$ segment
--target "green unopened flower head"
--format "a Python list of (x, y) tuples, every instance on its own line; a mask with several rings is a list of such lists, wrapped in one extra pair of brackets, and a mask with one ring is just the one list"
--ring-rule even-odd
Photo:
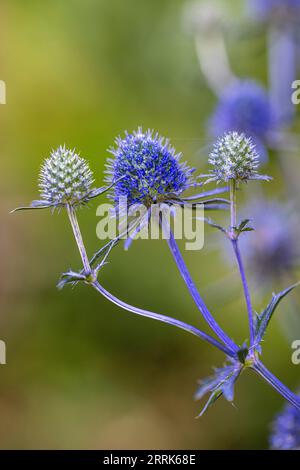
[(39, 184), (42, 202), (49, 206), (56, 207), (69, 205), (74, 207), (88, 202), (92, 191), (91, 187), (93, 183), (93, 176), (86, 161), (82, 158), (73, 150), (68, 149), (64, 146), (60, 146), (57, 150), (52, 151), (50, 157), (46, 159), (40, 171)]
[(234, 180), (238, 182), (259, 179), (269, 180), (269, 178), (263, 175), (258, 174), (259, 157), (252, 139), (247, 137), (243, 134), (239, 134), (238, 132), (230, 132), (223, 135), (215, 144), (209, 158), (209, 162), (213, 167), (208, 181), (227, 182)]

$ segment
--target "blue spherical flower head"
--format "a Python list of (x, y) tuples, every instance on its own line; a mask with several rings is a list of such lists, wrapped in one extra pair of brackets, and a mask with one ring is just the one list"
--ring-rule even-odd
[(142, 204), (148, 207), (153, 204), (163, 202), (175, 195), (179, 195), (194, 183), (192, 175), (194, 170), (185, 163), (180, 162), (181, 154), (176, 154), (174, 148), (170, 146), (169, 141), (163, 138), (149, 130), (144, 133), (140, 127), (137, 131), (130, 134), (126, 132), (124, 138), (118, 137), (115, 142), (117, 147), (109, 149), (114, 156), (113, 160), (108, 158), (107, 169), (108, 176), (106, 180), (110, 183), (115, 182), (114, 189), (112, 195), (114, 202), (118, 202), (120, 197), (126, 197), (128, 206), (135, 204)]
[(284, 408), (282, 412), (278, 415), (272, 425), (272, 429), (270, 437), (270, 445), (271, 449), (276, 450), (295, 450), (300, 449), (300, 412), (293, 405), (287, 404)]
[(275, 114), (268, 95), (262, 86), (253, 81), (239, 81), (228, 89), (220, 100), (209, 122), (209, 129), (212, 136), (216, 137), (230, 131), (236, 131), (251, 136), (254, 141), (260, 150), (260, 154), (264, 152), (264, 144), (267, 142), (269, 133), (276, 127), (276, 123)]

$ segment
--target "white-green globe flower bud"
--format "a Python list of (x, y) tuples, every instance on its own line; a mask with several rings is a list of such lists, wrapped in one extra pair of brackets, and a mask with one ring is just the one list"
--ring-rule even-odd
[(60, 146), (57, 150), (52, 151), (50, 157), (46, 159), (40, 171), (39, 186), (42, 200), (47, 206), (58, 207), (69, 205), (73, 207), (86, 203), (90, 198), (92, 191), (93, 175), (86, 161), (82, 158), (73, 150), (68, 149), (64, 146)]
[(259, 156), (256, 150), (256, 148), (251, 138), (247, 138), (244, 134), (240, 134), (237, 132), (229, 132), (220, 138), (215, 144), (209, 158), (209, 162), (213, 167), (208, 181), (227, 182), (234, 180), (238, 182), (246, 181), (256, 179), (262, 179), (267, 180), (271, 178), (258, 174), (257, 170), (259, 163)]
[(114, 180), (109, 186), (97, 188), (91, 188), (94, 181), (93, 175), (86, 160), (82, 158), (73, 150), (68, 149), (64, 146), (60, 146), (57, 150), (52, 151), (50, 157), (45, 160), (41, 168), (39, 179), (39, 186), (41, 198), (38, 200), (33, 200), (29, 206), (22, 206), (17, 208), (13, 211), (50, 208), (54, 209), (64, 207), (71, 209), (75, 209), (79, 206), (86, 204), (92, 199), (104, 193), (115, 184)]

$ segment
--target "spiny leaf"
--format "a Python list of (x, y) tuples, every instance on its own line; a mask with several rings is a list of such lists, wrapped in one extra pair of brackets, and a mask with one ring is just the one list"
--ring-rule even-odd
[(252, 231), (255, 229), (253, 228), (248, 226), (248, 225), (251, 220), (249, 219), (245, 219), (238, 225), (240, 226), (234, 227), (235, 234), (238, 236), (243, 232), (247, 232)]
[(202, 417), (209, 407), (211, 406), (222, 396), (223, 392), (219, 389), (218, 389), (212, 393), (209, 398), (202, 410), (198, 416), (198, 417)]
[(229, 187), (220, 187), (222, 188), (217, 188), (204, 192), (195, 195), (189, 196), (184, 198), (184, 200), (189, 201), (196, 200), (207, 197), (216, 195), (217, 194), (221, 194), (229, 191)]
[(213, 404), (224, 394), (225, 399), (229, 401), (233, 401), (234, 395), (234, 387), (235, 383), (241, 372), (243, 368), (242, 364), (235, 360), (231, 360), (231, 364), (215, 370), (215, 375), (208, 378), (200, 382), (200, 386), (196, 394), (196, 399), (198, 400), (202, 398), (206, 393), (211, 392), (210, 396), (207, 402), (199, 415), (202, 416), (209, 407)]
[(200, 218), (201, 217), (197, 217), (197, 220), (201, 220), (203, 221), (212, 227), (217, 229), (223, 232), (223, 233), (227, 233), (227, 230), (223, 227), (220, 225), (216, 223), (211, 219), (206, 217)]
[(59, 281), (57, 285), (57, 288), (61, 290), (66, 284), (73, 284), (79, 281), (84, 281), (86, 280), (86, 276), (84, 274), (75, 272), (71, 270), (67, 271), (69, 272), (65, 272), (61, 274)]
[(250, 221), (250, 219), (244, 219), (240, 224), (238, 228), (240, 229), (238, 230), (243, 230), (248, 224)]
[(93, 282), (96, 278), (94, 271), (88, 274), (85, 274), (81, 272), (75, 272), (71, 270), (69, 271), (61, 274), (60, 280), (59, 281), (57, 285), (57, 288), (61, 290), (66, 284), (70, 284), (75, 285), (80, 281), (84, 282), (89, 283)]
[(266, 308), (261, 314), (256, 316), (256, 341), (259, 343), (262, 339), (264, 335), (275, 310), (282, 299), (287, 295), (295, 288), (300, 285), (300, 282), (292, 285), (277, 294), (273, 294), (272, 298), (270, 302)]
[(13, 213), (19, 211), (26, 210), (39, 209), (43, 209), (52, 207), (52, 203), (41, 200), (35, 200), (31, 202), (30, 206), (24, 206), (16, 208), (10, 212)]
[(272, 181), (273, 178), (267, 175), (257, 174), (254, 175), (250, 177), (249, 176), (249, 180), (259, 180), (268, 181), (266, 182)]

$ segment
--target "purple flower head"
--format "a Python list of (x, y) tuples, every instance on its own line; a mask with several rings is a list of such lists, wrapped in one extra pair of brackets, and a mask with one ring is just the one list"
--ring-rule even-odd
[(239, 81), (228, 89), (221, 98), (209, 122), (209, 130), (211, 135), (216, 138), (226, 132), (235, 131), (244, 133), (252, 138), (260, 150), (264, 145), (268, 139), (268, 134), (275, 128), (275, 118), (273, 109), (268, 95), (262, 86), (253, 81)]
[(149, 130), (145, 132), (140, 128), (131, 134), (126, 132), (124, 138), (118, 137), (115, 142), (117, 147), (109, 149), (114, 156), (114, 159), (108, 159), (107, 168), (107, 181), (111, 183), (115, 181), (112, 197), (116, 203), (120, 197), (127, 197), (128, 205), (137, 204), (143, 204), (147, 206), (157, 202), (162, 202), (172, 195), (179, 195), (195, 182), (192, 177), (194, 170), (185, 163), (180, 162), (181, 154), (176, 154), (175, 149), (169, 145), (169, 141), (163, 138)]
[(269, 437), (270, 448), (274, 450), (295, 450), (300, 449), (300, 411), (290, 404), (286, 404), (282, 412), (278, 414), (273, 423), (272, 424), (272, 428), (270, 438)]
[(268, 20), (283, 21), (294, 21), (300, 19), (300, 0), (249, 0), (249, 7), (250, 11), (254, 14), (257, 19), (264, 21)]
[(170, 209), (173, 216), (176, 212), (177, 207), (188, 207), (192, 209), (199, 204), (204, 205), (207, 210), (217, 210), (227, 208), (228, 200), (216, 196), (228, 191), (228, 187), (218, 188), (189, 196), (183, 195), (184, 191), (192, 187), (202, 186), (204, 182), (198, 182), (193, 176), (194, 170), (185, 163), (180, 161), (181, 154), (177, 154), (174, 148), (170, 145), (168, 140), (149, 130), (145, 132), (139, 127), (138, 130), (130, 134), (126, 131), (124, 137), (118, 137), (115, 141), (116, 146), (109, 149), (114, 157), (107, 160), (106, 168), (106, 181), (111, 189), (108, 197), (114, 201), (115, 206), (112, 216), (116, 216), (122, 223), (128, 224), (127, 212), (132, 217), (126, 230), (128, 236), (125, 242), (125, 248), (128, 249), (132, 241), (139, 235), (143, 228), (151, 224), (151, 219), (162, 228), (160, 217), (160, 210)]
[(241, 238), (242, 247), (247, 264), (250, 270), (255, 273), (255, 277), (260, 284), (277, 279), (289, 272), (299, 263), (299, 254), (297, 235), (297, 222), (290, 209), (283, 204), (278, 203), (274, 201), (266, 201), (262, 199), (253, 202), (244, 212), (252, 215), (252, 224), (255, 230), (248, 236)]

